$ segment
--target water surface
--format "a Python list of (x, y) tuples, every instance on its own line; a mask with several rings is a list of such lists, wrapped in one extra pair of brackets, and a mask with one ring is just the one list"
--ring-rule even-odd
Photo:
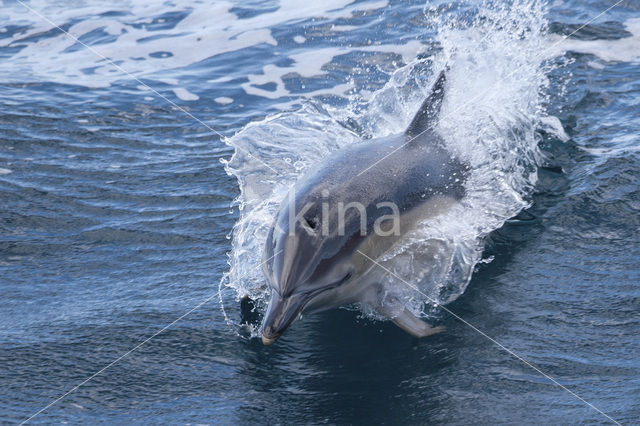
[[(439, 68), (455, 56), (447, 110), (452, 112), (480, 88), (496, 88), (441, 126), (453, 148), (500, 174), (504, 191), (489, 190), (495, 197), (485, 199), (489, 214), (469, 215), (469, 244), (480, 234), (485, 249), (465, 264), (475, 271), (450, 309), (622, 424), (638, 423), (640, 271), (640, 137), (640, 7), (626, 0), (561, 43), (557, 43), (613, 3), (602, 1), (558, 1), (539, 9), (534, 2), (518, 2), (512, 7), (465, 2), (328, 1), (305, 4), (283, 2), (82, 2), (32, 1), (27, 4), (50, 21), (43, 20), (19, 2), (5, 1), (0, 10), (0, 295), (0, 420), (18, 424), (202, 302), (208, 302), (31, 420), (44, 423), (433, 423), (604, 423), (607, 419), (452, 316), (437, 310), (429, 314), (449, 330), (420, 341), (354, 307), (302, 318), (272, 347), (264, 347), (240, 321), (239, 295), (249, 291), (260, 305), (266, 284), (256, 265), (263, 225), (281, 193), (308, 167), (347, 142), (403, 130)], [(481, 14), (501, 18), (502, 28), (477, 25)], [(421, 263), (388, 260), (409, 275)], [(245, 155), (247, 150), (278, 171), (278, 176)], [(419, 235), (398, 254), (418, 253)], [(74, 35), (91, 50), (63, 34), (52, 22)], [(258, 190), (259, 203), (240, 188)], [(480, 146), (468, 145), (477, 130)]]

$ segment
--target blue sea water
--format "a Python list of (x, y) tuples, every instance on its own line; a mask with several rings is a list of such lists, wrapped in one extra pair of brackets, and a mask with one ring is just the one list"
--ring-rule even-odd
[[(573, 424), (640, 423), (640, 114), (640, 3), (631, 0), (614, 1), (416, 2), (412, 1), (232, 2), (53, 1), (0, 2), (0, 422), (32, 423), (333, 424), (401, 423), (406, 424)], [(452, 247), (479, 255), (461, 258), (456, 265), (474, 272), (448, 307), (476, 329), (437, 308), (429, 314), (448, 331), (419, 341), (362, 308), (341, 309), (302, 318), (273, 346), (263, 347), (253, 326), (241, 325), (240, 295), (251, 294), (258, 307), (249, 324), (259, 323), (266, 285), (256, 264), (264, 236), (263, 227), (289, 183), (329, 152), (355, 140), (402, 130), (443, 64), (451, 65), (448, 116), (441, 130), (455, 149), (486, 169), (489, 186), (479, 177), (467, 227)], [(422, 267), (419, 258), (402, 256), (422, 248), (420, 234), (389, 261), (408, 274)], [(495, 344), (495, 340), (558, 382), (554, 382)]]

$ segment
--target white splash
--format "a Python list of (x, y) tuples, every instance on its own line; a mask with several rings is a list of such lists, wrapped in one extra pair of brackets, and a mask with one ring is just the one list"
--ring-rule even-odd
[[(402, 52), (410, 63), (394, 72), (385, 87), (360, 99), (354, 98), (348, 108), (335, 109), (310, 102), (298, 111), (279, 114), (249, 125), (229, 141), (230, 146), (241, 147), (226, 165), (226, 171), (238, 178), (241, 194), (238, 200), (241, 215), (233, 231), (233, 249), (230, 255), (230, 270), (221, 283), (221, 289), (230, 288), (238, 298), (247, 294), (263, 306), (267, 296), (267, 286), (261, 269), (261, 254), (268, 229), (287, 190), (309, 167), (339, 148), (363, 140), (348, 130), (341, 123), (351, 120), (369, 136), (376, 137), (403, 131), (417, 110), (434, 81), (436, 73), (448, 66), (448, 83), (438, 131), (445, 139), (449, 149), (472, 167), (463, 201), (452, 213), (426, 222), (405, 238), (379, 261), (419, 290), (419, 294), (389, 275), (386, 290), (401, 297), (414, 313), (423, 315), (430, 299), (445, 303), (458, 297), (468, 285), (474, 266), (481, 260), (484, 237), (528, 205), (528, 196), (536, 182), (536, 165), (539, 160), (537, 129), (542, 128), (566, 137), (558, 120), (544, 114), (542, 94), (548, 83), (543, 64), (548, 55), (541, 54), (547, 41), (545, 13), (539, 1), (514, 1), (508, 6), (481, 7), (471, 25), (442, 21), (436, 10), (428, 12), (439, 29), (438, 39), (442, 52), (425, 60), (413, 60), (421, 46), (413, 44)], [(309, 62), (298, 61), (289, 67), (307, 75), (318, 75), (324, 71), (317, 65), (340, 52), (322, 49), (316, 58), (309, 57)], [(253, 76), (252, 83), (276, 82), (278, 93), (286, 93), (278, 83), (286, 70), (274, 67), (265, 69), (261, 76)], [(259, 162), (257, 158), (277, 170), (277, 174)], [(364, 312), (375, 317), (375, 313), (363, 305)]]

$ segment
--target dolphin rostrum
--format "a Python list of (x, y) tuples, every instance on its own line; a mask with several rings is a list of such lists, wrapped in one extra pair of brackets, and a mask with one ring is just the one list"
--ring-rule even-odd
[(331, 155), (299, 179), (282, 204), (274, 224), (268, 235), (263, 256), (263, 269), (271, 288), (271, 298), (262, 325), (262, 342), (267, 345), (272, 343), (303, 313), (313, 313), (356, 302), (365, 302), (412, 335), (422, 337), (440, 331), (442, 327), (431, 327), (414, 315), (397, 300), (381, 297), (382, 289), (370, 259), (377, 259), (420, 221), (443, 213), (464, 196), (464, 185), (467, 166), (447, 152), (441, 137), (434, 130), (444, 95), (446, 80), (444, 70), (405, 133), (376, 139), (346, 147)]

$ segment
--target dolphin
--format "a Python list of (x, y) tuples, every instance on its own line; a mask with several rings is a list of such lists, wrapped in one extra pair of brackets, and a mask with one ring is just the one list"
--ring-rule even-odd
[(435, 130), (445, 92), (446, 76), (442, 70), (428, 96), (404, 133), (370, 140), (340, 149), (303, 175), (288, 193), (268, 234), (263, 254), (263, 270), (271, 289), (271, 297), (261, 328), (263, 344), (270, 345), (303, 313), (313, 313), (357, 302), (367, 303), (410, 334), (421, 338), (441, 331), (443, 327), (431, 327), (406, 309), (400, 300), (387, 297), (380, 283), (380, 273), (374, 273), (376, 266), (371, 260), (379, 258), (421, 221), (446, 212), (465, 195), (464, 185), (468, 167), (446, 150), (442, 139)]

